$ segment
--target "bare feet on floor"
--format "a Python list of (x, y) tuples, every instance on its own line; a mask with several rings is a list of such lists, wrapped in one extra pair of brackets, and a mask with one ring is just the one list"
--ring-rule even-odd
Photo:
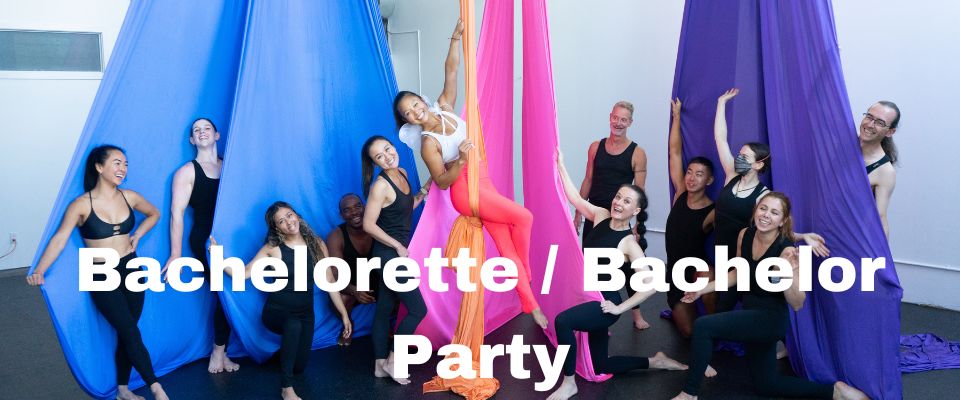
[(548, 320), (546, 316), (539, 307), (531, 312), (532, 317), (538, 326), (542, 329), (547, 329), (548, 324)]
[(153, 395), (155, 400), (169, 400), (169, 398), (159, 383), (154, 383), (149, 387)]
[(869, 397), (865, 395), (862, 391), (850, 386), (843, 382), (837, 381), (834, 386), (833, 399), (838, 400), (869, 400)]
[(391, 378), (399, 384), (406, 385), (410, 383), (410, 379), (404, 378), (394, 377), (394, 365), (393, 361), (392, 356), (385, 360), (375, 360), (375, 376), (380, 378), (389, 377)]
[(302, 400), (295, 392), (292, 387), (287, 387), (282, 389), (281, 394), (283, 400)]
[(662, 352), (657, 352), (654, 357), (649, 358), (649, 368), (652, 369), (679, 370), (687, 370), (688, 366), (668, 357)]
[(239, 370), (239, 365), (235, 363), (226, 356), (226, 345), (221, 346), (215, 345), (213, 350), (211, 353), (208, 368), (208, 373), (233, 372)]
[(575, 376), (565, 376), (559, 388), (550, 395), (547, 400), (566, 400), (570, 398), (578, 393), (578, 389), (575, 380)]
[(639, 330), (643, 330), (648, 329), (652, 326), (645, 320), (639, 310), (633, 310), (633, 315), (634, 325), (635, 329)]
[(128, 386), (118, 386), (116, 398), (118, 400), (145, 400), (145, 398), (137, 395), (130, 391)]

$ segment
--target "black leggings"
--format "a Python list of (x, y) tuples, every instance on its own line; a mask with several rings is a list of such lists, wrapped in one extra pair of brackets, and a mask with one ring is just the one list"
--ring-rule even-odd
[(789, 322), (785, 305), (780, 304), (778, 308), (774, 306), (754, 307), (704, 316), (697, 319), (694, 325), (692, 340), (693, 359), (683, 391), (688, 394), (698, 396), (705, 371), (712, 355), (715, 338), (745, 342), (746, 358), (755, 389), (759, 395), (770, 397), (779, 397), (832, 398), (833, 386), (821, 384), (796, 377), (780, 375), (777, 371), (776, 342), (784, 337)]
[(121, 277), (121, 283), (118, 289), (106, 292), (98, 291), (91, 291), (90, 295), (96, 308), (116, 331), (117, 335), (117, 345), (115, 353), (116, 381), (118, 385), (127, 385), (133, 366), (137, 369), (147, 386), (151, 385), (157, 381), (151, 362), (149, 353), (143, 343), (140, 331), (137, 324), (142, 312), (145, 298), (145, 292), (133, 292), (128, 290), (125, 284), (126, 278), (133, 270), (126, 269), (127, 262), (137, 257), (135, 251), (123, 257), (119, 261), (117, 269)]
[(279, 352), (281, 368), (281, 388), (291, 387), (294, 374), (300, 374), (305, 370), (313, 340), (314, 326), (314, 316), (312, 312), (291, 312), (283, 308), (266, 302), (262, 312), (262, 322), (270, 331), (281, 336), (281, 344)]
[[(372, 330), (372, 338), (374, 346), (374, 353), (375, 359), (386, 359), (390, 353), (388, 341), (391, 315), (398, 300), (406, 307), (407, 314), (399, 324), (396, 331), (396, 335), (412, 335), (428, 312), (419, 288), (409, 292), (395, 292), (386, 286), (385, 279), (381, 276), (379, 280), (379, 288), (375, 313)], [(391, 259), (399, 256), (394, 249), (383, 246), (378, 242), (374, 242), (372, 257), (381, 257), (381, 267)], [(398, 278), (398, 283), (405, 283), (409, 278)]]
[(574, 331), (587, 332), (592, 364), (596, 373), (621, 373), (634, 370), (649, 368), (649, 359), (645, 357), (621, 356), (608, 357), (609, 327), (617, 321), (620, 316), (604, 313), (601, 308), (601, 302), (591, 301), (570, 308), (558, 314), (555, 320), (555, 326), (558, 345), (570, 345), (569, 350), (563, 365), (563, 372), (565, 376), (573, 376), (575, 372), (577, 351), (576, 339)]
[[(223, 346), (228, 343), (231, 333), (231, 329), (224, 312), (217, 293), (212, 293), (214, 300), (214, 344), (218, 346)], [(199, 241), (191, 231), (190, 240), (190, 245), (195, 257), (204, 265), (204, 275), (208, 282), (210, 281), (210, 270), (205, 248), (206, 240), (206, 236), (200, 235), (203, 238)]]

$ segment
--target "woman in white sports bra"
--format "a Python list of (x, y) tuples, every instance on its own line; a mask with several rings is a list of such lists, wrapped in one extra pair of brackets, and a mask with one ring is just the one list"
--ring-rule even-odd
[[(468, 198), (467, 171), (466, 164), (470, 153), (475, 147), (466, 137), (466, 123), (452, 112), (457, 90), (457, 72), (460, 59), (459, 43), (463, 30), (463, 23), (459, 21), (452, 35), (448, 54), (445, 64), (445, 80), (443, 90), (436, 103), (431, 106), (425, 98), (413, 92), (403, 91), (397, 94), (394, 101), (394, 112), (402, 141), (420, 154), (430, 173), (432, 181), (445, 190), (449, 188), (454, 208), (463, 215), (471, 215)], [(523, 311), (531, 314), (538, 325), (545, 329), (548, 322), (533, 294), (530, 283), (529, 250), (533, 216), (527, 209), (499, 194), (488, 177), (486, 164), (481, 161), (479, 174), (480, 218), (493, 239), (501, 256), (511, 259), (518, 266), (517, 289)]]

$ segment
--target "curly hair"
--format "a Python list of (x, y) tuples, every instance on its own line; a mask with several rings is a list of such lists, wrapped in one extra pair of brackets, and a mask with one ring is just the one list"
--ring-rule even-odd
[(299, 222), (299, 232), (307, 246), (309, 254), (316, 260), (327, 256), (323, 252), (321, 247), (322, 241), (314, 232), (310, 226), (303, 219), (300, 215), (290, 204), (283, 201), (277, 201), (268, 207), (265, 215), (265, 219), (268, 229), (264, 241), (265, 243), (275, 247), (279, 246), (282, 242), (282, 237), (278, 227), (275, 221), (275, 215), (283, 208), (289, 209), (296, 214)]

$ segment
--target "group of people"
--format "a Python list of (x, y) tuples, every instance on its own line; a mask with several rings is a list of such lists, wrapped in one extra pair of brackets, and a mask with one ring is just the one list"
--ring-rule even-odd
[[(681, 100), (673, 100), (669, 147), (669, 176), (676, 191), (666, 226), (667, 266), (685, 257), (697, 257), (710, 263), (706, 252), (708, 233), (715, 232), (715, 245), (727, 245), (730, 257), (745, 257), (753, 270), (767, 257), (781, 257), (793, 263), (794, 283), (785, 293), (766, 292), (751, 277), (751, 288), (741, 296), (729, 291), (718, 298), (712, 272), (702, 273), (711, 279), (705, 290), (686, 294), (672, 284), (667, 299), (677, 331), (690, 340), (693, 355), (689, 366), (658, 352), (653, 357), (608, 356), (609, 328), (629, 309), (638, 330), (650, 327), (635, 307), (654, 293), (629, 290), (625, 301), (618, 291), (602, 292), (603, 300), (580, 303), (558, 314), (553, 322), (559, 344), (572, 346), (563, 365), (564, 379), (550, 399), (566, 399), (577, 394), (575, 332), (588, 333), (592, 365), (597, 373), (618, 373), (641, 369), (689, 370), (687, 382), (675, 399), (696, 399), (704, 376), (717, 375), (709, 365), (715, 339), (745, 341), (746, 355), (757, 392), (769, 396), (859, 399), (865, 395), (840, 381), (830, 385), (776, 374), (777, 343), (789, 327), (787, 307), (802, 308), (806, 294), (798, 289), (796, 240), (804, 240), (821, 256), (829, 252), (818, 234), (793, 232), (790, 198), (761, 184), (760, 176), (771, 168), (770, 148), (762, 143), (747, 143), (735, 155), (728, 145), (725, 106), (739, 92), (734, 88), (718, 97), (714, 137), (726, 182), (714, 201), (705, 192), (714, 179), (714, 165), (707, 157), (694, 157), (682, 165)], [(341, 257), (354, 266), (357, 258), (379, 257), (384, 264), (391, 258), (408, 256), (413, 211), (426, 197), (432, 182), (441, 190), (450, 190), (453, 206), (463, 215), (472, 215), (468, 198), (468, 174), (479, 176), (480, 219), (494, 240), (500, 254), (518, 265), (517, 292), (522, 308), (543, 329), (550, 324), (533, 295), (529, 260), (532, 213), (496, 192), (481, 161), (478, 171), (469, 171), (467, 159), (478, 156), (474, 144), (466, 136), (466, 123), (454, 113), (462, 25), (458, 23), (451, 37), (443, 89), (435, 104), (412, 92), (398, 92), (392, 105), (401, 139), (419, 153), (431, 176), (424, 186), (416, 189), (401, 166), (397, 146), (384, 136), (371, 136), (360, 149), (364, 203), (360, 195), (346, 193), (337, 204), (343, 221), (322, 240), (290, 203), (276, 201), (265, 211), (266, 239), (246, 270), (263, 257), (277, 257), (292, 266), (295, 246), (306, 246), (310, 266), (323, 257)], [(617, 248), (631, 261), (644, 256), (648, 199), (643, 189), (647, 172), (645, 151), (626, 136), (634, 117), (632, 104), (622, 101), (615, 104), (610, 115), (610, 135), (589, 147), (586, 177), (578, 189), (568, 175), (560, 153), (557, 164), (566, 197), (576, 210), (575, 224), (585, 217), (582, 246)], [(84, 169), (84, 193), (72, 201), (27, 283), (44, 284), (44, 274), (59, 255), (74, 228), (78, 228), (87, 247), (113, 248), (121, 255), (119, 273), (130, 274), (125, 262), (136, 257), (137, 242), (159, 221), (160, 211), (136, 191), (119, 188), (127, 173), (126, 155), (118, 146), (104, 145), (91, 150)], [(219, 134), (212, 120), (200, 118), (193, 122), (189, 138), (197, 157), (179, 168), (173, 176), (168, 265), (182, 255), (185, 208), (192, 207), (194, 218), (188, 241), (193, 254), (206, 265), (206, 245), (218, 243), (210, 236), (222, 164), (216, 145)], [(372, 291), (359, 291), (354, 273), (346, 289), (328, 295), (344, 326), (339, 344), (350, 345), (352, 327), (350, 312), (357, 304), (377, 303), (372, 334), (375, 358), (373, 374), (407, 384), (410, 380), (395, 376), (389, 341), (392, 314), (401, 302), (408, 312), (396, 324), (395, 335), (412, 335), (428, 312), (420, 291), (394, 292), (374, 273)], [(313, 285), (305, 292), (294, 291), (292, 280), (282, 290), (268, 294), (260, 316), (265, 327), (280, 336), (281, 395), (284, 400), (297, 399), (292, 378), (304, 370), (312, 342), (314, 325)], [(115, 357), (119, 400), (140, 399), (127, 388), (131, 368), (136, 368), (157, 399), (168, 399), (158, 382), (137, 325), (143, 306), (144, 292), (130, 292), (122, 285), (114, 291), (90, 293), (96, 308), (116, 330), (118, 341)], [(891, 140), (899, 122), (899, 109), (891, 102), (878, 102), (864, 114), (859, 135), (867, 172), (886, 231), (886, 208), (895, 183), (896, 152)], [(208, 369), (212, 373), (235, 371), (240, 367), (227, 357), (225, 349), (232, 329), (220, 304), (213, 315), (215, 332)], [(707, 314), (700, 317), (693, 302), (701, 299)], [(136, 227), (135, 210), (146, 216)], [(727, 282), (736, 283), (734, 270)], [(331, 269), (326, 279), (336, 280)], [(625, 263), (627, 275), (635, 272)]]

